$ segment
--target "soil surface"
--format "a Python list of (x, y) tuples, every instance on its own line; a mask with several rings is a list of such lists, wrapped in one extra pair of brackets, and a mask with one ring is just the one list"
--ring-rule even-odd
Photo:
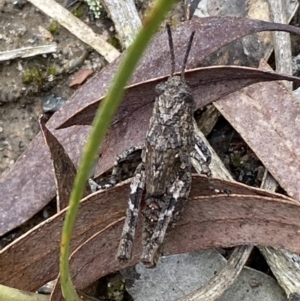
[[(30, 2), (22, 1), (0, 0), (0, 52), (9, 52), (13, 50), (28, 47), (35, 47), (43, 45), (57, 44), (57, 51), (53, 53), (40, 55), (27, 58), (19, 58), (12, 60), (5, 60), (0, 62), (0, 164), (0, 173), (1, 177), (8, 172), (10, 168), (24, 151), (31, 140), (35, 137), (39, 130), (38, 121), (39, 116), (44, 112), (43, 105), (48, 100), (55, 111), (57, 96), (60, 104), (68, 99), (74, 91), (69, 85), (75, 74), (81, 69), (88, 69), (98, 73), (106, 64), (105, 59), (57, 23), (39, 11)], [(88, 7), (85, 2), (78, 2), (69, 9), (75, 14), (98, 34), (108, 39), (115, 33), (111, 22), (103, 11), (100, 19), (90, 21)], [(62, 6), (66, 5), (62, 1), (58, 1)]]

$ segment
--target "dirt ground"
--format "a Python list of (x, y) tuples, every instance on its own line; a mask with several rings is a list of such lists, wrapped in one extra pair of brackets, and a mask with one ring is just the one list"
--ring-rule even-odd
[[(28, 58), (19, 58), (12, 60), (0, 61), (0, 175), (4, 175), (24, 151), (29, 143), (39, 131), (38, 118), (43, 112), (43, 104), (45, 100), (53, 96), (55, 106), (55, 97), (60, 97), (66, 101), (75, 91), (68, 86), (78, 69), (91, 69), (95, 74), (107, 64), (102, 57), (54, 21), (36, 9), (30, 2), (22, 1), (0, 0), (0, 52), (9, 51), (16, 49), (57, 43), (57, 53), (41, 55)], [(79, 2), (73, 7), (73, 11), (97, 33), (108, 38), (114, 32), (111, 21), (103, 15), (100, 20), (93, 22), (89, 19), (88, 8), (85, 2)], [(62, 5), (66, 5), (62, 1), (58, 1)]]

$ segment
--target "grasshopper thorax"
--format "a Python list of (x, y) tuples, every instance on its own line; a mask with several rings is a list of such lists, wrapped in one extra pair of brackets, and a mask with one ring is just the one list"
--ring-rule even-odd
[(158, 84), (156, 87), (157, 96), (154, 108), (154, 115), (159, 115), (162, 124), (168, 124), (172, 119), (175, 124), (177, 119), (179, 123), (182, 118), (187, 122), (192, 122), (191, 118), (195, 109), (195, 105), (191, 89), (181, 78), (180, 76), (171, 76), (166, 82)]

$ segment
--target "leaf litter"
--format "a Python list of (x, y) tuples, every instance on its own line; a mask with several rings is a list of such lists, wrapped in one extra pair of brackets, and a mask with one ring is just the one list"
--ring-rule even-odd
[[(214, 104), (220, 112), (231, 124), (235, 128), (273, 176), (290, 196), (300, 201), (300, 129), (299, 125), (300, 115), (300, 102), (288, 90), (281, 82), (267, 82), (265, 83), (258, 83), (224, 97), (219, 101)], [(271, 69), (263, 60), (260, 67), (263, 71)]]
[[(196, 177), (193, 179), (195, 187), (192, 192), (190, 201), (183, 219), (179, 225), (168, 239), (166, 247), (167, 253), (190, 252), (197, 249), (232, 246), (244, 244), (264, 244), (276, 247), (283, 247), (300, 254), (299, 246), (295, 243), (298, 230), (297, 219), (299, 207), (293, 200), (274, 194), (245, 187), (240, 188), (244, 185), (221, 181), (217, 183), (218, 187), (230, 188), (234, 193), (228, 197), (220, 196), (211, 196), (211, 192), (207, 190), (207, 179), (202, 177)], [(83, 288), (101, 276), (121, 268), (111, 255), (115, 250), (119, 235), (123, 222), (128, 191), (128, 184), (124, 183), (115, 188), (88, 196), (82, 203), (84, 208), (85, 201), (94, 206), (99, 204), (97, 200), (103, 205), (102, 210), (98, 208), (89, 208), (89, 210), (80, 210), (80, 217), (75, 230), (72, 248), (73, 252), (71, 261), (73, 274), (77, 288)], [(39, 286), (51, 279), (56, 278), (58, 271), (58, 263), (60, 235), (65, 210), (33, 229), (6, 248), (0, 254), (0, 264), (1, 270), (8, 271), (5, 281), (15, 282), (17, 287), (24, 285), (25, 290), (35, 290), (31, 286)], [(12, 255), (12, 265), (23, 267), (22, 273), (18, 270), (15, 274), (9, 273), (7, 262)], [(195, 85), (191, 84), (195, 91), (201, 89), (201, 84), (210, 86), (193, 74), (194, 70), (190, 79), (194, 79)], [(59, 142), (54, 139), (55, 143), (49, 142), (53, 137), (44, 129), (48, 138), (48, 144), (54, 146), (54, 152), (60, 153), (59, 148)], [(61, 292), (58, 285), (52, 295), (53, 300), (62, 300)], [(224, 77), (229, 75), (225, 73), (216, 82), (221, 81), (224, 95), (228, 84)], [(36, 247), (36, 240), (43, 245), (50, 245), (50, 251), (42, 252), (40, 248)], [(140, 250), (136, 249), (133, 258), (133, 263), (138, 261)], [(177, 246), (178, 237), (184, 237), (184, 245)], [(240, 73), (236, 73), (232, 80), (236, 79), (241, 86)], [(274, 79), (274, 73), (263, 73), (268, 75), (268, 79)], [(28, 265), (24, 264), (24, 255), (28, 255)], [(117, 204), (111, 204), (112, 199), (117, 199)], [(25, 283), (20, 280), (20, 276), (25, 279)], [(282, 230), (278, 236), (278, 228)], [(208, 102), (215, 100), (208, 98)], [(35, 258), (33, 267), (32, 258)], [(58, 218), (60, 225), (56, 223)], [(62, 180), (59, 176), (58, 182)], [(48, 273), (44, 272), (46, 267)], [(45, 232), (45, 228), (50, 232)], [(37, 276), (38, 271), (41, 275)], [(16, 254), (15, 258), (12, 253)]]
[[(107, 135), (102, 150), (102, 154), (95, 172), (95, 176), (98, 176), (110, 168), (115, 157), (127, 149), (135, 145), (141, 145), (148, 129), (148, 122), (152, 113), (152, 108), (153, 104), (152, 100), (155, 96), (155, 86), (160, 82), (166, 80), (166, 77), (131, 86), (127, 89), (123, 98), (123, 101)], [(194, 97), (196, 104), (196, 108), (200, 108), (219, 99), (223, 96), (249, 85), (259, 82), (283, 79), (294, 79), (294, 77), (283, 77), (279, 74), (268, 72), (264, 72), (253, 68), (241, 67), (218, 66), (193, 69), (186, 72), (186, 81), (193, 90)], [(91, 125), (97, 109), (101, 100), (96, 100), (95, 102), (79, 111), (65, 122), (59, 128), (75, 125)], [(237, 97), (230, 101), (233, 115), (235, 111), (233, 103), (240, 103)], [(265, 98), (260, 100), (264, 102)]]
[[(44, 137), (46, 145), (49, 147), (51, 155), (51, 160), (53, 165), (55, 181), (57, 190), (57, 210), (59, 211), (64, 208), (68, 206), (70, 196), (75, 178), (77, 170), (74, 164), (62, 146), (58, 141), (54, 135), (47, 129), (45, 122), (45, 118), (41, 117), (39, 121), (40, 125), (41, 131)], [(87, 191), (85, 191), (84, 195), (87, 195)]]
[[(201, 249), (231, 246), (247, 244), (265, 244), (276, 247), (284, 247), (294, 252), (300, 253), (299, 245), (296, 238), (300, 229), (298, 222), (300, 207), (293, 199), (241, 184), (228, 181), (216, 180), (216, 186), (221, 189), (226, 188), (232, 190), (232, 195), (228, 196), (220, 195), (211, 196), (206, 176), (194, 175), (191, 194), (180, 223), (172, 231), (166, 241), (165, 254), (188, 252)], [(76, 287), (80, 289), (102, 276), (123, 268), (114, 257), (123, 225), (129, 190), (129, 181), (125, 181), (114, 188), (92, 194), (82, 200), (73, 233), (71, 248), (72, 255), (71, 264), (72, 278), (75, 282)], [(58, 271), (60, 239), (66, 209), (63, 210), (29, 231), (4, 249), (0, 251), (0, 282), (4, 285), (10, 286), (29, 291), (33, 291), (48, 281), (56, 278)], [(141, 239), (141, 227), (138, 227), (138, 232), (132, 259), (127, 265), (131, 265), (137, 262), (141, 252), (139, 240)], [(183, 243), (178, 245), (179, 238)], [(17, 269), (11, 269), (14, 265)]]
[[(1, 180), (0, 187), (2, 194), (0, 216), (0, 236), (23, 223), (31, 217), (48, 203), (55, 195), (55, 184), (52, 176), (51, 163), (48, 150), (43, 144), (41, 135), (39, 134), (20, 158), (6, 177)], [(267, 30), (282, 30), (300, 34), (299, 28), (286, 25), (233, 17), (209, 17), (187, 22), (174, 28), (174, 43), (178, 46), (175, 50), (178, 61), (182, 60), (184, 53), (185, 43), (192, 30), (196, 30), (197, 34), (191, 53), (188, 68), (195, 68), (206, 56), (233, 40), (257, 32)], [(88, 105), (96, 99), (100, 99), (105, 94), (118, 66), (120, 60), (118, 59), (89, 81), (71, 97), (68, 104), (51, 118), (48, 125), (51, 130), (66, 120), (80, 109)], [(167, 41), (166, 33), (159, 33), (155, 38), (145, 54), (131, 80), (131, 84), (146, 81), (150, 79), (169, 75), (170, 70), (169, 61), (169, 52), (166, 41)], [(63, 145), (73, 161), (77, 163), (90, 128), (84, 127), (72, 127), (68, 129), (58, 131), (54, 134)], [(146, 126), (149, 120), (144, 120), (141, 126)]]

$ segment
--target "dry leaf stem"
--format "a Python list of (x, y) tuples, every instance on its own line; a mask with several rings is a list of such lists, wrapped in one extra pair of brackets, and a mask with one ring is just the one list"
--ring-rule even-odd
[[(281, 73), (288, 74), (292, 74), (292, 66), (291, 61), (292, 63), (291, 45), (290, 34), (283, 32), (273, 32), (274, 42), (274, 47), (276, 66), (276, 72)], [(274, 19), (273, 21), (278, 23), (287, 24), (287, 1), (281, 0), (268, 0), (273, 13)], [(292, 90), (293, 83), (289, 82), (285, 82), (286, 86), (291, 90)]]
[(44, 13), (50, 17), (55, 20), (63, 26), (79, 39), (90, 46), (103, 56), (110, 63), (120, 55), (119, 51), (110, 44), (108, 43), (98, 35), (93, 32), (93, 30), (84, 23), (74, 16), (66, 9), (53, 0), (29, 0), (31, 3)]
[(103, 0), (102, 2), (106, 10), (109, 14), (114, 24), (122, 45), (127, 49), (132, 43), (142, 25), (141, 21), (138, 14), (133, 0), (125, 0), (121, 1), (117, 0)]
[(240, 246), (235, 248), (228, 261), (225, 267), (215, 276), (210, 279), (207, 284), (196, 291), (187, 296), (178, 299), (175, 301), (213, 301), (222, 296), (222, 295), (234, 282), (242, 270), (253, 248), (252, 246)]

